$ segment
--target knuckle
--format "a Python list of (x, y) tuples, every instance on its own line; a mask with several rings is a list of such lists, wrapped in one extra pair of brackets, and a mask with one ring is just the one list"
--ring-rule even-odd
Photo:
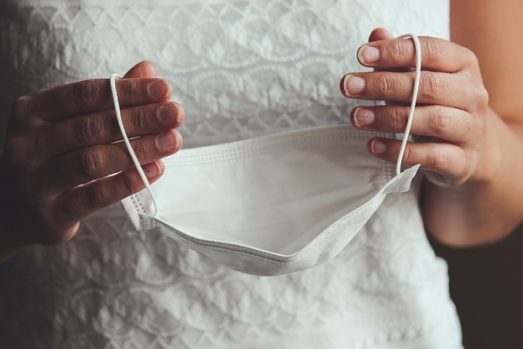
[(131, 129), (138, 131), (146, 129), (148, 124), (147, 119), (147, 113), (145, 109), (143, 108), (135, 108), (131, 111), (130, 112), (129, 117), (129, 121)]
[(105, 163), (103, 154), (101, 150), (96, 148), (89, 148), (82, 151), (81, 156), (81, 169), (82, 173), (86, 175), (90, 178), (96, 177), (102, 173)]
[(398, 63), (402, 61), (402, 58), (407, 57), (408, 54), (409, 56), (409, 51), (404, 40), (399, 40), (401, 41), (394, 42), (393, 44), (386, 46), (384, 50), (387, 57), (391, 59), (392, 62), (396, 62)]
[(87, 80), (73, 85), (72, 92), (74, 98), (79, 102), (87, 105), (92, 106), (96, 105), (100, 103), (105, 99), (106, 95), (105, 89), (103, 88), (98, 80)]
[(121, 96), (125, 98), (125, 99), (132, 100), (136, 99), (136, 97), (138, 97), (140, 93), (138, 86), (138, 82), (137, 81), (129, 80), (125, 80), (119, 87), (119, 93), (121, 93)]
[(438, 108), (433, 108), (428, 112), (427, 119), (427, 125), (430, 130), (435, 134), (439, 136), (446, 134), (452, 127), (453, 118), (445, 111)]
[(79, 141), (83, 144), (87, 144), (88, 145), (97, 143), (104, 137), (105, 127), (103, 119), (94, 117), (83, 117), (76, 121), (74, 125), (74, 134)]
[(407, 121), (404, 114), (403, 110), (400, 108), (392, 108), (388, 116), (388, 120), (390, 124), (391, 130), (396, 131), (400, 131), (405, 129)]
[(151, 147), (146, 144), (147, 143), (142, 140), (137, 140), (139, 141), (134, 142), (132, 146), (133, 149), (138, 159), (145, 159), (151, 151)]
[(425, 45), (424, 46), (425, 60), (428, 61), (433, 62), (439, 60), (439, 58), (443, 56), (444, 54), (444, 45), (438, 40), (436, 40), (432, 38), (427, 38), (429, 39), (424, 40)]
[(374, 86), (375, 91), (381, 96), (385, 96), (390, 94), (395, 89), (397, 84), (396, 84), (394, 80), (386, 75), (382, 75), (375, 81)]
[(420, 84), (420, 93), (424, 95), (424, 97), (433, 98), (441, 94), (441, 93), (445, 88), (445, 80), (433, 73), (427, 72), (422, 74), (422, 78)]

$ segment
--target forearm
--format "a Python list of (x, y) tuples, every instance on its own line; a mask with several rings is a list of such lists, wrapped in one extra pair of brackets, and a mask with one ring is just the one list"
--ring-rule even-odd
[(422, 189), (421, 208), (428, 233), (441, 242), (452, 246), (467, 246), (484, 244), (496, 241), (508, 235), (523, 219), (523, 136), (519, 134), (517, 125), (507, 125), (500, 116), (491, 109), (487, 118), (486, 132), (483, 152), (484, 156), (481, 162), (480, 169), (484, 175), (480, 180), (468, 182), (461, 186), (452, 188), (441, 188), (425, 180)]

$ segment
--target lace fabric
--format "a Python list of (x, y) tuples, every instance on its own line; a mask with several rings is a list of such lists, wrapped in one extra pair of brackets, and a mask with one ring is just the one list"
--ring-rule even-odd
[[(335, 260), (313, 269), (277, 277), (256, 277), (229, 270), (192, 251), (180, 246), (156, 230), (143, 235), (135, 232), (118, 204), (97, 213), (85, 221), (77, 237), (67, 245), (54, 248), (34, 247), (0, 266), (0, 337), (6, 347), (21, 348), (460, 348), (459, 322), (449, 297), (446, 264), (435, 257), (425, 237), (414, 193), (390, 196), (368, 224)], [(90, 77), (106, 77), (111, 71), (124, 72), (142, 58), (155, 61), (160, 75), (169, 79), (174, 87), (174, 99), (184, 105), (188, 120), (181, 130), (187, 147), (217, 143), (297, 128), (344, 123), (354, 103), (340, 96), (337, 82), (345, 72), (360, 70), (355, 58), (356, 50), (375, 26), (385, 26), (397, 34), (412, 32), (422, 35), (448, 37), (448, 1), (327, 0), (211, 1), (138, 0), (116, 1), (5, 0), (0, 5), (0, 65), (0, 115), (8, 115), (9, 104), (15, 96)]]

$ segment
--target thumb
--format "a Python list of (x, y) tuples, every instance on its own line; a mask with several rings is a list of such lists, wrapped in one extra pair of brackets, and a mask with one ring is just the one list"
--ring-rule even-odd
[(390, 32), (383, 28), (375, 28), (371, 33), (369, 37), (369, 42), (381, 40), (392, 39), (394, 39), (394, 37)]
[(141, 61), (130, 69), (125, 75), (124, 78), (156, 78), (159, 76), (158, 75), (153, 65), (150, 61)]

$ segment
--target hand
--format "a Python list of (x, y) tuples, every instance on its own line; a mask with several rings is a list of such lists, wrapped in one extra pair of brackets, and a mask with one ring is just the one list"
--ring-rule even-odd
[[(16, 247), (37, 243), (44, 244), (57, 244), (71, 239), (77, 232), (80, 220), (91, 213), (141, 190), (144, 186), (122, 142), (114, 143), (122, 139), (115, 119), (108, 79), (94, 79), (67, 85), (21, 97), (14, 102), (4, 151), (0, 158), (0, 213), (0, 244)], [(160, 158), (173, 154), (182, 146), (182, 136), (174, 129), (184, 121), (184, 113), (180, 106), (169, 101), (171, 88), (166, 81), (157, 78), (152, 64), (143, 62), (133, 68), (125, 77), (117, 82), (123, 121), (135, 152), (149, 180), (153, 182), (161, 176), (164, 170)]]
[[(422, 68), (418, 99), (411, 131), (413, 135), (423, 136), (431, 141), (420, 143), (408, 143), (402, 162), (405, 166), (420, 164), (423, 171), (429, 174), (428, 179), (439, 186), (456, 186), (470, 180), (481, 180), (486, 174), (481, 162), (483, 158), (485, 122), (488, 109), (488, 95), (483, 84), (478, 62), (475, 55), (468, 49), (448, 41), (430, 37), (420, 37), (422, 56)], [(385, 100), (389, 105), (370, 107), (358, 107), (353, 110), (351, 120), (357, 129), (387, 132), (402, 133), (406, 126), (413, 87), (415, 58), (414, 43), (409, 39), (395, 39), (383, 29), (375, 29), (371, 35), (370, 42), (359, 48), (357, 55), (359, 62), (364, 66), (374, 68), (373, 72), (347, 74), (340, 83), (343, 94), (348, 98), (374, 100)], [(393, 163), (397, 162), (401, 141), (383, 138), (376, 138), (369, 141), (368, 147), (371, 154), (379, 158)]]

